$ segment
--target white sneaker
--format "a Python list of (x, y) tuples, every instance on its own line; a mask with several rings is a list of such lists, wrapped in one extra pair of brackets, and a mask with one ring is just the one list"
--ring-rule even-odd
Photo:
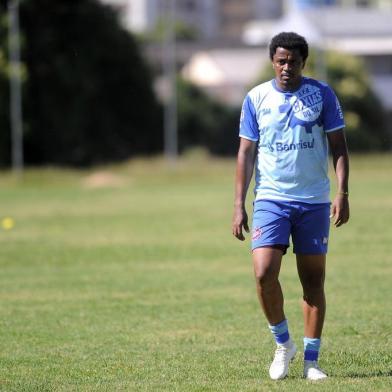
[(304, 378), (314, 381), (322, 380), (326, 378), (327, 378), (327, 374), (322, 370), (319, 368), (318, 363), (317, 361), (304, 361)]
[(278, 344), (273, 361), (270, 367), (269, 372), (271, 379), (275, 380), (279, 380), (285, 378), (288, 373), (289, 362), (293, 360), (297, 350), (295, 344), (291, 341), (291, 345), (285, 346)]

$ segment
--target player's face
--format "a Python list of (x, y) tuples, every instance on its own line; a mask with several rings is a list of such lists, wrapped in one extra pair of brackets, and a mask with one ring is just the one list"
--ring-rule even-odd
[(299, 50), (289, 50), (284, 48), (278, 47), (273, 57), (272, 61), (273, 69), (274, 67), (276, 81), (279, 88), (285, 91), (289, 91), (294, 90), (300, 85), (302, 76), (302, 72), (304, 65), (305, 65), (300, 53)]

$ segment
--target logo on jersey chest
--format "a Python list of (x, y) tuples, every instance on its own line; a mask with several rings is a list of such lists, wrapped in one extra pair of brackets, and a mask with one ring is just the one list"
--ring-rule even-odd
[(313, 86), (308, 86), (313, 88), (307, 88), (305, 94), (297, 96), (295, 101), (293, 105), (294, 116), (304, 121), (313, 121), (317, 119), (321, 112), (322, 106), (322, 98), (321, 93), (319, 89)]
[(310, 84), (305, 84), (299, 91), (292, 95), (285, 95), (285, 102), (279, 106), (279, 112), (285, 114), (281, 121), (287, 124), (289, 128), (293, 129), (295, 126), (299, 125), (304, 127), (307, 133), (312, 133), (312, 127), (316, 124), (320, 124), (321, 121), (320, 116), (323, 104), (321, 92), (319, 88)]

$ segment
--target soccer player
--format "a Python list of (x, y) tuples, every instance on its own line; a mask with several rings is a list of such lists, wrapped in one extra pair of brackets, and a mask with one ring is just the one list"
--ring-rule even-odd
[[(283, 305), (284, 301), (279, 279), (282, 257), (286, 253), (291, 235), (299, 276), (303, 290), (304, 346), (304, 378), (311, 380), (320, 380), (328, 377), (318, 364), (318, 358), (326, 306), (324, 288), (325, 268), (329, 234), (330, 217), (337, 228), (349, 220), (348, 186), (349, 166), (342, 111), (337, 98), (332, 90), (326, 83), (302, 76), (308, 53), (308, 45), (304, 37), (292, 32), (283, 32), (272, 38), (270, 45), (270, 57), (275, 74), (274, 79), (254, 87), (246, 96), (243, 104), (240, 122), (240, 143), (237, 160), (235, 187), (235, 201), (232, 228), (233, 235), (243, 242), (245, 238), (243, 231), (249, 232), (245, 200), (248, 188), (255, 168), (255, 193), (252, 238), (252, 253), (258, 298), (277, 345), (274, 358), (269, 370), (270, 377), (275, 380), (282, 379), (288, 374), (289, 363), (295, 356), (297, 349), (291, 338)], [(329, 196), (330, 188), (328, 173), (328, 145), (331, 151), (337, 182), (337, 192), (331, 205)]]

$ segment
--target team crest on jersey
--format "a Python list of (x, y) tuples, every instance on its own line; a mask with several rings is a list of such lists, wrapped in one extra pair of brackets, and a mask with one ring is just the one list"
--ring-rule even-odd
[(285, 103), (279, 107), (279, 111), (285, 114), (283, 122), (289, 121), (290, 128), (293, 128), (297, 125), (303, 126), (307, 133), (312, 133), (312, 127), (321, 122), (320, 115), (322, 110), (323, 102), (321, 91), (319, 87), (309, 84), (304, 84), (300, 90), (290, 97), (286, 97)]
[(319, 116), (321, 112), (322, 108), (322, 97), (320, 89), (318, 87), (308, 84), (307, 84), (302, 87), (296, 95), (296, 100), (293, 106), (294, 116), (301, 120), (306, 121), (312, 121), (316, 120)]
[(258, 227), (253, 229), (252, 238), (253, 241), (257, 240), (261, 237), (262, 233), (262, 228), (260, 227)]

